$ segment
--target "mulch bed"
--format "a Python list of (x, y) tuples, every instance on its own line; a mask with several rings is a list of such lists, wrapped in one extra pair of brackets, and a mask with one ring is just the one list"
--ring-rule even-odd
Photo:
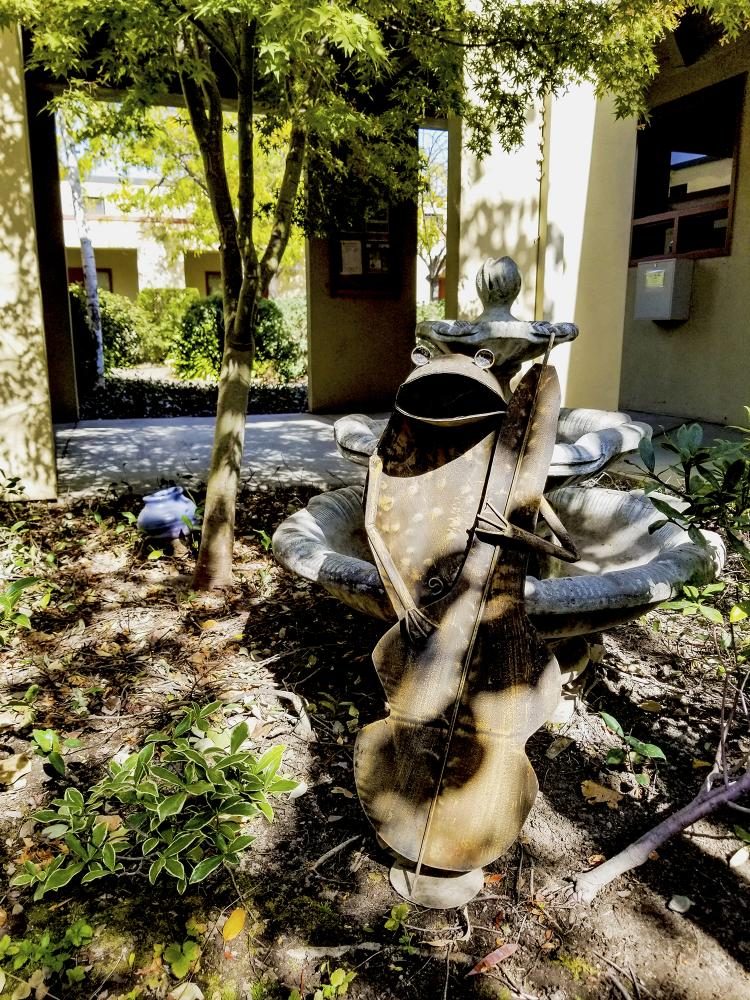
[[(275, 824), (256, 823), (258, 838), (231, 879), (219, 873), (181, 898), (137, 875), (64, 890), (33, 905), (26, 890), (6, 890), (0, 901), (0, 922), (15, 938), (86, 917), (95, 933), (78, 960), (89, 968), (84, 983), (73, 986), (49, 979), (50, 996), (111, 998), (166, 997), (176, 988), (158, 948), (185, 937), (184, 923), (192, 917), (203, 955), (190, 977), (209, 1000), (287, 1000), (295, 987), (305, 999), (338, 968), (358, 973), (347, 990), (354, 1000), (485, 997), (560, 1000), (738, 1000), (749, 993), (750, 864), (733, 870), (726, 862), (741, 844), (731, 830), (739, 818), (728, 811), (706, 819), (669, 844), (650, 863), (612, 884), (589, 907), (574, 901), (568, 878), (618, 850), (695, 794), (713, 751), (721, 699), (723, 662), (716, 625), (668, 611), (610, 631), (575, 714), (564, 727), (542, 728), (527, 744), (541, 788), (519, 844), (487, 869), (484, 891), (464, 909), (446, 912), (411, 909), (397, 932), (384, 926), (398, 898), (388, 885), (389, 858), (378, 847), (357, 800), (351, 765), (357, 728), (385, 714), (383, 695), (369, 656), (384, 626), (349, 611), (320, 590), (280, 569), (266, 546), (280, 520), (305, 504), (314, 491), (307, 488), (268, 490), (246, 487), (238, 505), (235, 589), (222, 596), (199, 597), (190, 590), (191, 552), (153, 558), (123, 514), (140, 510), (140, 497), (128, 492), (50, 505), (0, 506), (0, 523), (27, 522), (24, 538), (38, 548), (38, 569), (56, 584), (51, 601), (0, 653), (0, 707), (38, 685), (31, 723), (5, 728), (0, 737), (5, 754), (29, 751), (30, 726), (50, 727), (83, 743), (67, 755), (69, 776), (83, 788), (97, 779), (110, 756), (134, 749), (184, 705), (221, 699), (254, 719), (258, 753), (279, 742), (286, 746), (283, 771), (307, 784), (308, 792), (292, 801), (279, 801)], [(30, 774), (0, 793), (2, 868), (9, 876), (36, 843), (26, 818), (63, 788), (66, 780), (49, 776), (36, 756)], [(606, 756), (619, 743), (598, 715), (612, 714), (627, 732), (662, 748), (667, 759), (649, 767), (649, 788), (634, 782), (631, 768), (606, 765)], [(503, 943), (518, 944), (517, 951), (487, 974), (466, 977), (474, 963)], [(614, 808), (586, 801), (580, 785), (589, 779), (622, 795)], [(220, 926), (234, 907), (244, 907), (249, 917), (243, 934), (226, 944)], [(685, 915), (669, 910), (669, 900), (678, 893), (694, 901)], [(570, 742), (556, 755), (549, 750), (563, 736)]]

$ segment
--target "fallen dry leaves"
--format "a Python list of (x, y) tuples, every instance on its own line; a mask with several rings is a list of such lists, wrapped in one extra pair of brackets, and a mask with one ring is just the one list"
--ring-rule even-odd
[(602, 785), (592, 780), (584, 780), (581, 784), (581, 790), (588, 803), (593, 804), (605, 804), (611, 809), (618, 809), (619, 803), (622, 799), (623, 795), (611, 788)]
[(515, 954), (519, 947), (518, 943), (510, 942), (502, 945), (483, 957), (466, 975), (469, 976), (481, 974), (490, 970), (498, 964)]

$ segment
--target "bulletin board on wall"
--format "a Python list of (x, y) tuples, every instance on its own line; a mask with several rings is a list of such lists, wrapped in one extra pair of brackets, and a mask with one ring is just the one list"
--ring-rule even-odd
[(331, 265), (331, 295), (339, 297), (374, 297), (393, 298), (398, 297), (400, 288), (390, 210), (386, 208), (376, 212), (368, 213), (359, 229), (348, 231), (339, 231), (331, 237), (330, 257)]

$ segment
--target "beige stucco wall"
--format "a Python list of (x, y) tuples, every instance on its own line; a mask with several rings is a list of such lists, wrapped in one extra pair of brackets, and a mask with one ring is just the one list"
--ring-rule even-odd
[[(724, 423), (745, 423), (744, 405), (750, 404), (750, 96), (747, 83), (741, 128), (732, 247), (730, 256), (695, 260), (690, 319), (670, 329), (651, 321), (633, 319), (636, 268), (629, 270), (621, 392), (621, 407)], [(689, 68), (666, 69), (651, 95), (654, 103), (663, 103), (750, 69), (750, 37), (740, 44), (725, 48)]]
[(206, 295), (206, 288), (205, 273), (208, 271), (221, 272), (220, 259), (218, 252), (197, 254), (186, 253), (184, 259), (184, 274), (185, 286), (198, 289), (201, 295)]
[[(108, 269), (112, 270), (112, 291), (135, 300), (139, 290), (138, 262), (136, 250), (122, 249), (96, 248), (95, 253), (97, 268)], [(74, 248), (66, 248), (66, 259), (68, 267), (81, 267), (81, 259), (80, 252)]]
[[(460, 212), (458, 266), (458, 315), (463, 318), (475, 317), (481, 308), (475, 285), (477, 271), (486, 259), (508, 255), (514, 258), (521, 273), (523, 284), (515, 312), (520, 319), (533, 318), (536, 290), (537, 242), (539, 233), (540, 153), (542, 118), (540, 109), (529, 109), (524, 144), (519, 148), (507, 153), (496, 140), (489, 156), (480, 160), (465, 147), (460, 153), (460, 173), (455, 177), (448, 176), (454, 201), (455, 182), (460, 179)], [(451, 305), (450, 296), (446, 307)]]
[(20, 40), (16, 30), (0, 31), (0, 78), (4, 82), (0, 91), (0, 190), (3, 194), (0, 215), (0, 405), (0, 467), (5, 477), (19, 476), (29, 499), (47, 499), (56, 496), (55, 450), (52, 430), (33, 203)]
[(565, 405), (614, 409), (618, 407), (631, 215), (635, 166), (636, 121), (616, 119), (611, 99), (597, 100), (590, 86), (582, 84), (551, 102), (543, 196), (546, 202), (544, 262), (540, 296), (541, 318), (552, 321), (574, 321), (579, 327), (579, 336), (573, 344), (560, 346), (552, 355), (560, 376)]
[[(560, 377), (565, 405), (616, 409), (618, 402), (635, 151), (635, 121), (616, 121), (611, 100), (597, 101), (590, 86), (578, 86), (530, 113), (524, 145), (508, 154), (495, 144), (491, 156), (481, 162), (464, 149), (460, 156), (460, 249), (457, 262), (459, 315), (475, 316), (479, 306), (474, 287), (475, 271), (486, 258), (507, 254), (517, 261), (524, 284), (513, 313), (520, 319), (577, 322), (582, 333), (574, 344), (559, 346), (552, 356)], [(450, 311), (452, 283), (449, 279), (448, 307)]]

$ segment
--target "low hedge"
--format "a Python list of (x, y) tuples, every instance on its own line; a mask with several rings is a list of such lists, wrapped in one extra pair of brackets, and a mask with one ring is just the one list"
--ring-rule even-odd
[[(106, 376), (104, 386), (94, 390), (81, 402), (81, 419), (122, 419), (215, 416), (218, 389), (215, 383), (165, 381), (110, 374)], [(254, 382), (251, 387), (247, 413), (255, 414), (276, 413), (298, 413), (307, 411), (307, 390), (305, 384), (263, 384)]]

